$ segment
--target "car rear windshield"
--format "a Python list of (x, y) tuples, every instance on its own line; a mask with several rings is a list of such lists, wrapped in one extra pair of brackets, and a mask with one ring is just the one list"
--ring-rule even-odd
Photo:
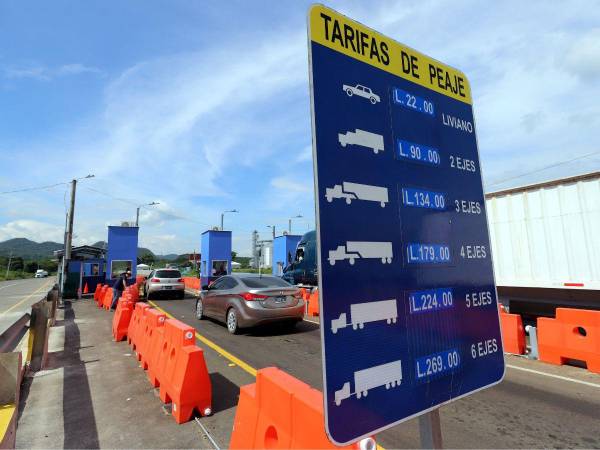
[(176, 270), (158, 270), (155, 275), (158, 278), (179, 278), (182, 276), (181, 275), (180, 271)]
[(285, 281), (281, 279), (276, 277), (267, 276), (265, 277), (249, 277), (241, 278), (244, 284), (250, 288), (258, 288), (281, 287), (291, 287), (291, 285)]

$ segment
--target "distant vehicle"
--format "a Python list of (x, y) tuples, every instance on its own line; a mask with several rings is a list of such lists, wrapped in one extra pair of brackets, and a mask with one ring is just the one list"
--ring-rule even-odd
[(388, 197), (388, 188), (382, 187), (348, 182), (343, 182), (342, 185), (336, 185), (332, 188), (326, 188), (326, 198), (328, 202), (332, 202), (335, 199), (345, 198), (346, 203), (351, 204), (352, 199), (364, 200), (368, 201), (379, 202), (382, 209), (389, 202)]
[(209, 286), (203, 286), (196, 301), (196, 318), (200, 320), (206, 316), (224, 322), (229, 332), (235, 334), (242, 328), (256, 326), (276, 322), (284, 322), (293, 326), (304, 319), (305, 304), (298, 288), (278, 277), (239, 273), (220, 277)]
[(149, 265), (144, 264), (140, 264), (136, 266), (136, 272), (137, 276), (142, 276), (145, 278), (149, 277), (148, 276), (152, 271), (152, 270)]
[(380, 102), (380, 97), (376, 94), (373, 93), (371, 89), (365, 86), (358, 84), (355, 86), (345, 85), (345, 83), (342, 87), (349, 97), (355, 95), (366, 98), (373, 104)]
[(42, 269), (38, 269), (35, 274), (34, 277), (37, 278), (43, 278), (48, 277), (48, 272)]
[(289, 265), (284, 268), (282, 278), (291, 284), (297, 285), (318, 286), (316, 249), (316, 231), (312, 230), (303, 235), (297, 246), (293, 261)]
[(179, 270), (166, 268), (153, 270), (149, 275), (144, 284), (144, 293), (147, 299), (151, 299), (151, 296), (158, 295), (174, 297), (183, 299), (185, 295), (185, 287), (183, 278)]
[(346, 313), (340, 314), (339, 318), (331, 320), (331, 328), (333, 333), (336, 334), (338, 330), (352, 324), (353, 330), (363, 329), (365, 323), (385, 320), (389, 324), (396, 323), (398, 315), (397, 310), (397, 303), (396, 299), (387, 300), (354, 304), (350, 305), (351, 323), (347, 323), (347, 318)]
[(335, 265), (336, 261), (348, 259), (350, 264), (353, 265), (356, 259), (372, 258), (380, 258), (382, 263), (382, 264), (391, 263), (393, 257), (392, 242), (373, 242), (351, 241), (347, 241), (345, 245), (338, 246), (337, 249), (329, 251), (329, 256), (328, 260), (331, 265)]
[(402, 369), (401, 360), (392, 362), (354, 372), (354, 387), (355, 391), (351, 392), (350, 382), (344, 383), (343, 387), (334, 394), (335, 403), (338, 407), (344, 399), (350, 398), (351, 395), (356, 395), (357, 399), (368, 396), (368, 390), (379, 387), (384, 385), (386, 389), (400, 385), (402, 380)]
[(338, 133), (338, 140), (341, 146), (345, 147), (348, 145), (354, 145), (366, 147), (372, 149), (376, 155), (379, 151), (384, 151), (384, 140), (382, 135), (369, 132), (364, 130), (357, 129), (353, 132), (349, 131), (346, 133)]

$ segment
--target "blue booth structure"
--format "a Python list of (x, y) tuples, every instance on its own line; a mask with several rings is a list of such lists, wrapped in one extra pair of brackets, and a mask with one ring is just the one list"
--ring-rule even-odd
[(126, 270), (130, 270), (132, 275), (130, 280), (135, 280), (136, 274), (138, 239), (139, 227), (119, 226), (108, 226), (108, 240), (106, 275), (106, 281), (113, 280)]
[(207, 285), (220, 276), (231, 273), (232, 231), (208, 230), (201, 235), (201, 250), (200, 273), (201, 286)]
[[(102, 248), (84, 245), (71, 248), (71, 259), (67, 261), (64, 260), (64, 249), (53, 252), (59, 263), (59, 284), (63, 286), (62, 298), (78, 298), (84, 293), (86, 285), (90, 294), (94, 292), (98, 283), (104, 282), (105, 261), (104, 256), (105, 252)], [(66, 266), (64, 284), (62, 278), (62, 266)]]
[(273, 242), (273, 254), (272, 275), (282, 277), (284, 268), (291, 263), (294, 258), (297, 246), (301, 239), (301, 235), (283, 235), (275, 238)]

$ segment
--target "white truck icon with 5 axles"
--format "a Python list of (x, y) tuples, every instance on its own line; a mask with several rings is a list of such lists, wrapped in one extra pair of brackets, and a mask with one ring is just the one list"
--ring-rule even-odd
[(336, 334), (338, 330), (346, 327), (352, 325), (353, 330), (364, 329), (364, 324), (379, 321), (384, 321), (388, 324), (396, 323), (398, 315), (397, 308), (397, 302), (395, 298), (390, 300), (386, 300), (353, 304), (350, 305), (351, 322), (347, 323), (347, 313), (341, 313), (338, 319), (331, 320), (331, 329), (333, 334)]

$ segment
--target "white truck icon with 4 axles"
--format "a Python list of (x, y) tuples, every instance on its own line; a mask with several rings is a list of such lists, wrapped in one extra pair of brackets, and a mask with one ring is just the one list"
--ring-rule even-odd
[(372, 149), (376, 155), (380, 151), (384, 151), (384, 141), (383, 136), (378, 134), (359, 129), (355, 129), (355, 131), (349, 131), (345, 133), (338, 133), (338, 140), (341, 146), (345, 147), (348, 145), (356, 145)]
[(382, 209), (389, 202), (388, 195), (388, 188), (349, 182), (344, 182), (340, 185), (336, 185), (331, 188), (326, 188), (326, 193), (325, 195), (328, 202), (332, 202), (335, 199), (339, 199), (344, 198), (348, 205), (355, 199), (368, 201), (379, 202)]
[(334, 393), (334, 400), (336, 405), (340, 406), (342, 401), (349, 398), (354, 394), (357, 399), (368, 396), (368, 390), (382, 386), (388, 389), (401, 385), (402, 378), (402, 367), (401, 360), (372, 367), (354, 372), (354, 387), (355, 391), (351, 392), (351, 382), (345, 382), (342, 388)]
[(375, 242), (353, 241), (347, 241), (345, 245), (340, 245), (334, 250), (330, 250), (328, 259), (331, 266), (335, 265), (336, 261), (339, 261), (347, 259), (351, 265), (354, 265), (356, 259), (363, 259), (367, 258), (372, 259), (381, 259), (382, 264), (391, 263), (393, 256), (392, 242)]
[(384, 321), (388, 324), (396, 323), (398, 315), (397, 308), (397, 302), (395, 298), (390, 300), (386, 300), (353, 304), (350, 305), (351, 322), (347, 323), (347, 317), (346, 313), (341, 313), (338, 319), (331, 320), (331, 329), (333, 334), (336, 334), (338, 330), (346, 327), (352, 325), (353, 330), (363, 329), (365, 323), (380, 321)]

